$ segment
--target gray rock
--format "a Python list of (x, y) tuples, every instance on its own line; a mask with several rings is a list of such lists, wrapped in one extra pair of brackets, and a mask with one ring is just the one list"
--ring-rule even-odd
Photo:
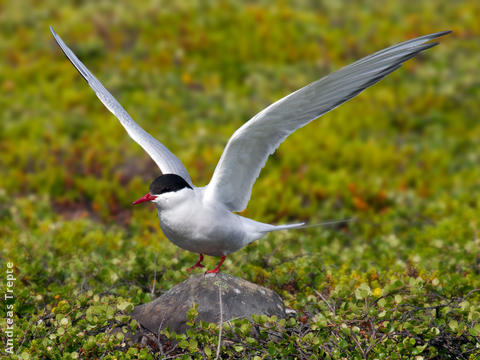
[(253, 314), (271, 316), (275, 315), (279, 318), (285, 318), (285, 307), (283, 301), (278, 294), (271, 290), (233, 276), (219, 272), (216, 276), (196, 275), (177, 285), (161, 296), (149, 303), (135, 307), (131, 315), (143, 327), (156, 334), (161, 330), (168, 328), (178, 333), (184, 333), (187, 328), (187, 313), (193, 303), (198, 304), (198, 320), (216, 323), (220, 322), (219, 286), (222, 296), (223, 322), (238, 318), (248, 318)]

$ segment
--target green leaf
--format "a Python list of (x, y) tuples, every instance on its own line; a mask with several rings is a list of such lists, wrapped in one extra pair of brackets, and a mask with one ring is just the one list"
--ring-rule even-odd
[(117, 304), (117, 308), (121, 311), (124, 311), (128, 313), (132, 311), (134, 306), (133, 305), (132, 303), (127, 301), (124, 301), (119, 304)]
[(452, 320), (449, 322), (449, 326), (452, 330), (452, 331), (456, 332), (458, 329), (458, 321), (456, 320)]
[(205, 354), (209, 357), (212, 356), (212, 351), (210, 347), (205, 347), (204, 350)]
[(371, 295), (371, 290), (368, 284), (364, 283), (362, 283), (355, 291), (355, 297), (359, 300), (361, 300)]

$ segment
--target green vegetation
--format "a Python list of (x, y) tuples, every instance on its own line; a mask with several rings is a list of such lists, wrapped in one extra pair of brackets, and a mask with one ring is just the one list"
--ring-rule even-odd
[[(132, 306), (148, 301), (190, 276), (185, 270), (196, 261), (196, 255), (178, 249), (161, 234), (156, 214), (149, 205), (132, 209), (129, 203), (144, 194), (159, 170), (95, 96), (54, 43), (47, 25), (55, 29), (132, 115), (134, 119), (181, 158), (197, 185), (206, 185), (228, 139), (235, 129), (271, 102), (316, 79), (371, 52), (418, 35), (449, 29), (455, 31), (433, 48), (358, 97), (292, 135), (270, 159), (257, 182), (246, 215), (261, 221), (280, 223), (301, 220), (313, 222), (354, 216), (358, 221), (336, 228), (318, 228), (274, 234), (227, 258), (222, 270), (276, 290), (297, 313), (285, 321), (256, 317), (256, 333), (245, 320), (224, 326), (222, 357), (264, 359), (298, 358), (361, 359), (473, 359), (480, 357), (480, 122), (479, 99), (480, 3), (476, 1), (354, 2), (300, 1), (295, 6), (284, 2), (197, 1), (173, 2), (168, 1), (92, 3), (47, 0), (33, 4), (25, 0), (0, 3), (0, 17), (2, 65), (0, 69), (0, 216), (2, 295), (7, 291), (7, 262), (14, 263), (14, 352), (11, 358), (160, 359), (154, 345), (126, 346), (122, 334), (112, 335), (108, 330), (118, 325), (126, 330), (138, 327), (127, 315)], [(219, 326), (197, 323), (192, 309), (192, 331), (178, 338), (178, 346), (168, 355), (183, 358), (215, 358)], [(1, 340), (5, 345), (7, 310), (5, 301), (0, 308), (2, 323)], [(207, 258), (208, 267), (218, 260)]]

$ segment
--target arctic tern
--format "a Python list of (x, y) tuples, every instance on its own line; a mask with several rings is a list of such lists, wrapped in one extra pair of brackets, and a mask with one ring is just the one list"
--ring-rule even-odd
[(244, 210), (251, 196), (252, 187), (267, 159), (291, 133), (347, 101), (400, 67), (403, 62), (438, 44), (429, 42), (451, 32), (447, 31), (430, 34), (399, 43), (369, 55), (282, 98), (261, 111), (237, 130), (229, 140), (219, 161), (209, 184), (203, 187), (196, 187), (181, 161), (161, 143), (140, 127), (62, 40), (50, 27), (53, 36), (66, 56), (94, 91), (102, 103), (116, 116), (131, 138), (142, 147), (159, 167), (162, 175), (153, 180), (146, 195), (135, 201), (133, 205), (151, 201), (157, 209), (161, 228), (168, 239), (181, 248), (199, 254), (200, 260), (190, 268), (202, 267), (203, 255), (222, 257), (217, 267), (205, 273), (217, 273), (228, 254), (232, 253), (273, 231), (302, 228), (306, 223), (275, 225), (258, 222), (234, 213)]

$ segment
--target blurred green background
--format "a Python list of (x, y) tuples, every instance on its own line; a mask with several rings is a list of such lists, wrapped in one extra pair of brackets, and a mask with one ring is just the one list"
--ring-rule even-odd
[[(265, 106), (314, 80), (375, 51), (413, 37), (444, 30), (454, 31), (440, 40), (440, 45), (407, 62), (403, 67), (351, 101), (293, 134), (270, 158), (253, 188), (252, 198), (244, 215), (263, 222), (318, 221), (356, 216), (357, 221), (339, 228), (318, 228), (274, 234), (229, 257), (222, 270), (273, 288), (285, 298), (288, 306), (305, 312), (315, 289), (341, 302), (355, 296), (348, 292), (364, 283), (379, 296), (395, 281), (407, 284), (411, 277), (422, 280), (421, 302), (461, 298), (479, 287), (480, 144), (479, 99), (480, 3), (476, 1), (354, 2), (322, 1), (193, 1), (97, 2), (47, 1), (0, 1), (0, 225), (2, 267), (7, 259), (16, 265), (17, 338), (24, 341), (17, 353), (40, 351), (34, 340), (44, 329), (33, 335), (32, 324), (55, 307), (60, 298), (68, 302), (88, 288), (96, 294), (108, 288), (111, 293), (135, 304), (145, 302), (189, 276), (185, 271), (197, 257), (177, 248), (162, 235), (153, 206), (130, 207), (130, 203), (145, 193), (151, 180), (160, 174), (156, 166), (101, 103), (57, 47), (47, 27), (51, 26), (144, 129), (156, 137), (183, 161), (197, 187), (207, 184), (230, 134)], [(473, 308), (446, 315), (441, 326), (459, 336), (480, 333), (478, 297), (474, 291)], [(80, 344), (56, 337), (43, 347), (65, 344), (58, 352), (77, 351)], [(156, 292), (149, 291), (156, 270)], [(436, 300), (429, 296), (433, 291), (442, 295)], [(458, 322), (456, 330), (449, 326), (452, 319)], [(218, 260), (209, 258), (206, 263), (211, 266)]]

